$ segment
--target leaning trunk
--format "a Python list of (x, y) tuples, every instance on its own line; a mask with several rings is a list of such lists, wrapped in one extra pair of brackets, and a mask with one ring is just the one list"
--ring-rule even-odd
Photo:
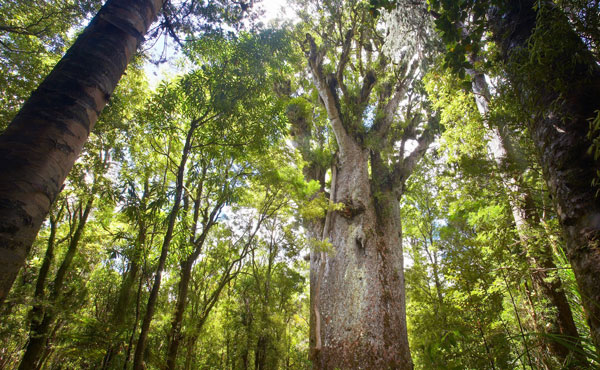
[(323, 234), (332, 245), (324, 251), (311, 254), (311, 343), (313, 362), (316, 369), (412, 369), (406, 330), (403, 261), (401, 245), (399, 207), (398, 200), (390, 194), (380, 194), (379, 203), (386, 205), (378, 207), (371, 191), (368, 169), (368, 151), (355, 144), (353, 150), (346, 152), (339, 163), (331, 189), (332, 201), (343, 204), (343, 209), (329, 214)]
[(109, 0), (50, 74), (26, 102), (0, 138), (0, 258), (0, 302), (5, 298), (19, 270), (22, 266), (40, 227), (103, 108), (106, 104), (148, 28), (162, 6), (164, 0)]
[[(550, 3), (525, 0), (517, 2), (511, 2), (506, 11), (489, 14), (494, 38), (499, 42), (501, 54), (507, 64), (508, 75), (517, 90), (526, 110), (533, 110), (529, 128), (538, 153), (550, 193), (553, 197), (566, 242), (566, 253), (574, 272), (582, 298), (583, 304), (596, 348), (600, 348), (600, 285), (597, 280), (600, 275), (600, 202), (596, 194), (597, 190), (593, 185), (598, 179), (600, 164), (588, 150), (593, 142), (588, 137), (590, 119), (596, 116), (600, 106), (600, 69), (594, 59), (576, 33), (572, 31), (563, 14)], [(537, 26), (544, 30), (544, 34), (536, 35), (536, 44), (547, 45), (550, 56), (533, 55), (528, 42)], [(537, 73), (520, 73), (516, 65), (525, 62)], [(535, 5), (545, 13), (540, 16), (532, 9)], [(561, 39), (559, 48), (549, 47)], [(598, 138), (598, 133), (593, 133), (594, 138)], [(566, 69), (564, 63), (570, 63)]]

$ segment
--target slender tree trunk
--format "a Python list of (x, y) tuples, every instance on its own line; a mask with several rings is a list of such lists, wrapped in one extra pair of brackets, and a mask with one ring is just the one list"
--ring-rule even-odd
[(103, 108), (106, 104), (151, 23), (155, 20), (164, 0), (108, 0), (99, 12), (50, 74), (25, 103), (20, 111), (0, 137), (0, 247), (0, 303), (6, 297), (18, 272), (22, 266), (40, 227)]
[[(490, 151), (500, 170), (502, 179), (508, 193), (509, 201), (519, 237), (528, 261), (532, 267), (531, 277), (535, 287), (547, 300), (546, 318), (551, 326), (545, 331), (550, 334), (565, 336), (575, 347), (579, 341), (579, 336), (568, 301), (563, 288), (561, 279), (557, 276), (550, 278), (547, 272), (556, 269), (550, 246), (547, 241), (541, 239), (542, 231), (539, 215), (535, 208), (535, 203), (530, 191), (523, 181), (523, 176), (526, 169), (513, 144), (507, 126), (502, 122), (498, 122), (496, 127), (491, 128), (492, 141), (490, 147)], [(489, 112), (488, 103), (491, 97), (484, 74), (469, 70), (473, 82), (472, 86), (479, 111), (484, 118)], [(558, 358), (561, 363), (565, 363), (570, 353), (585, 365), (585, 360), (581, 356), (559, 342), (551, 339), (545, 339), (544, 343), (554, 356)], [(510, 167), (517, 169), (511, 171)]]
[[(189, 284), (191, 279), (194, 262), (198, 259), (210, 230), (214, 224), (214, 220), (217, 214), (222, 207), (223, 202), (218, 201), (212, 211), (206, 217), (201, 234), (196, 238), (196, 232), (198, 224), (198, 219), (201, 212), (201, 203), (203, 188), (203, 179), (198, 187), (194, 208), (193, 225), (190, 238), (189, 239), (194, 249), (190, 255), (181, 262), (180, 280), (178, 286), (178, 291), (172, 323), (170, 332), (168, 336), (169, 340), (166, 369), (176, 369), (177, 354), (180, 343), (184, 336), (181, 330), (184, 314), (188, 301)], [(202, 170), (202, 177), (206, 176), (207, 167)]]
[(186, 260), (181, 265), (181, 275), (179, 283), (177, 299), (175, 307), (175, 311), (169, 336), (169, 345), (167, 357), (167, 363), (166, 368), (173, 370), (176, 368), (177, 353), (180, 342), (183, 337), (183, 333), (181, 331), (181, 326), (183, 321), (183, 317), (187, 303), (187, 299), (189, 287), (189, 283), (191, 279), (191, 273), (194, 260)]
[[(563, 14), (548, 1), (522, 0), (508, 3), (504, 11), (490, 12), (490, 23), (493, 34), (500, 47), (501, 55), (506, 63), (508, 75), (524, 103), (524, 110), (533, 112), (529, 127), (550, 192), (553, 198), (566, 241), (566, 253), (574, 272), (578, 284), (592, 337), (597, 349), (600, 349), (600, 285), (598, 281), (600, 274), (600, 203), (593, 183), (598, 180), (599, 163), (588, 150), (593, 142), (588, 137), (590, 119), (596, 116), (600, 106), (600, 69), (589, 51), (569, 25)], [(528, 41), (536, 26), (542, 27), (545, 33), (537, 37), (550, 49), (550, 56), (543, 57), (531, 56)], [(520, 73), (516, 65), (530, 63), (529, 67), (538, 73)], [(533, 6), (539, 6), (545, 12), (539, 16)], [(552, 47), (559, 39), (560, 47)], [(593, 133), (595, 139), (599, 133)], [(568, 62), (568, 68), (563, 67)]]
[(260, 335), (257, 341), (255, 353), (255, 370), (263, 370), (267, 369), (267, 350), (268, 340), (266, 336)]
[(57, 272), (49, 299), (49, 305), (45, 310), (40, 305), (43, 303), (38, 301), (31, 311), (37, 314), (32, 317), (29, 340), (19, 367), (20, 370), (27, 370), (36, 367), (45, 348), (52, 325), (56, 317), (57, 311), (55, 306), (58, 302), (61, 295), (66, 275), (70, 268), (73, 259), (75, 255), (86, 224), (93, 205), (93, 196), (86, 203), (85, 208), (82, 212), (75, 231), (70, 242), (64, 258)]
[[(34, 366), (43, 350), (42, 345), (46, 344), (43, 332), (47, 332), (48, 328), (44, 323), (46, 316), (45, 312), (48, 305), (45, 301), (45, 291), (47, 276), (52, 262), (54, 258), (54, 250), (57, 225), (57, 222), (51, 215), (50, 220), (50, 233), (44, 258), (42, 265), (40, 269), (36, 283), (36, 288), (34, 294), (34, 305), (31, 311), (30, 338), (26, 348), (26, 355), (29, 350), (29, 359), (25, 362), (25, 356), (22, 360), (21, 364), (26, 364), (23, 366)], [(38, 335), (40, 340), (32, 338)]]
[(193, 121), (187, 133), (182, 155), (178, 168), (175, 187), (175, 193), (173, 206), (169, 215), (167, 230), (164, 237), (154, 282), (150, 294), (146, 308), (146, 312), (141, 326), (141, 330), (134, 356), (134, 362), (133, 366), (134, 370), (140, 370), (144, 368), (143, 357), (146, 347), (147, 339), (156, 304), (158, 300), (158, 295), (160, 288), (162, 276), (173, 235), (175, 225), (182, 198), (185, 170), (186, 164), (191, 150), (193, 139), (193, 134), (198, 125), (198, 121)]
[(517, 322), (522, 339), (522, 343), (524, 347), (526, 356), (529, 362), (530, 368), (533, 368), (533, 364), (527, 339), (525, 335), (525, 331), (521, 321), (521, 319), (509, 284), (504, 269), (501, 269), (501, 273), (508, 293), (512, 304), (513, 309)]
[(143, 283), (144, 279), (143, 272), (142, 273), (138, 280), (138, 285), (136, 299), (136, 303), (134, 323), (131, 334), (129, 337), (129, 340), (123, 366), (123, 370), (127, 370), (129, 363), (136, 333), (139, 321), (141, 304), (141, 296)]
[(142, 249), (146, 242), (146, 235), (147, 231), (145, 225), (140, 225), (133, 255), (128, 271), (126, 272), (120, 288), (118, 299), (113, 312), (111, 325), (115, 334), (114, 339), (111, 343), (108, 349), (104, 359), (103, 369), (109, 369), (114, 358), (120, 352), (123, 343), (122, 336), (124, 329), (122, 327), (125, 320), (127, 311), (131, 302), (131, 293), (139, 274), (140, 266), (139, 260)]
[(246, 318), (242, 319), (242, 323), (245, 327), (246, 335), (246, 342), (242, 354), (242, 367), (244, 370), (248, 370), (249, 368), (250, 354), (249, 354), (251, 343), (251, 332), (252, 328), (253, 320), (252, 312), (247, 297), (242, 297), (243, 301), (244, 300), (246, 312)]
[(50, 218), (50, 234), (48, 239), (46, 252), (36, 281), (36, 285), (34, 295), (34, 304), (31, 313), (31, 322), (39, 322), (43, 319), (44, 309), (46, 305), (44, 304), (46, 283), (48, 272), (49, 274), (50, 267), (54, 258), (54, 253), (57, 225), (57, 218), (60, 218), (60, 215), (56, 218), (51, 215)]
[(198, 338), (196, 334), (194, 334), (188, 338), (187, 348), (185, 362), (184, 369), (186, 370), (190, 370), (191, 368), (192, 360), (194, 356), (194, 350), (197, 339)]
[[(56, 218), (51, 215), (49, 220), (50, 224), (50, 234), (48, 239), (46, 252), (39, 272), (36, 284), (34, 295), (34, 301), (38, 302), (44, 299), (44, 293), (46, 285), (46, 281), (49, 270), (51, 265), (54, 258), (54, 251), (57, 227), (57, 219), (60, 215)], [(34, 305), (34, 310), (36, 307)], [(34, 316), (36, 315), (34, 312)]]

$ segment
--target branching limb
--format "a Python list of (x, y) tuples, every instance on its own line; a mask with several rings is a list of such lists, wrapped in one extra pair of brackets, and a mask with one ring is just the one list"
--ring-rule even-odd
[(309, 50), (306, 51), (306, 54), (315, 85), (326, 110), (338, 143), (340, 150), (340, 155), (343, 157), (353, 146), (352, 139), (348, 133), (349, 128), (342, 118), (338, 95), (336, 91), (336, 86), (332, 83), (328, 83), (327, 79), (322, 70), (322, 66), (324, 55), (324, 51), (318, 49), (314, 39), (310, 34), (306, 34), (306, 42), (309, 46)]
[(354, 35), (354, 29), (352, 28), (346, 32), (346, 34), (343, 40), (342, 51), (336, 72), (336, 79), (344, 97), (348, 97), (348, 91), (344, 81), (344, 75), (346, 66), (349, 61), (351, 46)]
[(419, 161), (422, 159), (431, 143), (433, 142), (435, 137), (432, 125), (428, 126), (417, 140), (417, 146), (407, 157), (402, 160), (400, 160), (395, 164), (392, 176), (392, 182), (394, 191), (401, 192), (407, 178), (411, 175)]

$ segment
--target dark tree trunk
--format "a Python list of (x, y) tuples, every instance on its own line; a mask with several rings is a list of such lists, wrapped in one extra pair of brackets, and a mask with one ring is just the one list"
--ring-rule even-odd
[(0, 303), (6, 297), (19, 270), (22, 266), (40, 227), (103, 108), (106, 104), (151, 23), (155, 20), (164, 0), (108, 0), (100, 11), (49, 75), (25, 103), (20, 111), (0, 137), (0, 243)]
[[(34, 302), (38, 303), (44, 299), (47, 276), (51, 265), (54, 258), (54, 251), (57, 227), (57, 220), (62, 212), (59, 212), (59, 216), (55, 218), (51, 215), (49, 220), (50, 224), (50, 234), (48, 238), (47, 247), (42, 264), (39, 271), (34, 294)], [(33, 316), (37, 316), (35, 312), (33, 312)], [(33, 307), (35, 311), (37, 305)]]
[[(189, 286), (192, 275), (192, 271), (194, 264), (200, 255), (209, 232), (215, 224), (215, 220), (224, 204), (224, 199), (217, 201), (212, 210), (203, 221), (202, 226), (202, 232), (197, 237), (196, 232), (198, 222), (198, 218), (201, 212), (202, 193), (203, 185), (198, 185), (198, 192), (195, 199), (193, 230), (189, 240), (194, 247), (193, 252), (180, 264), (181, 270), (181, 276), (179, 281), (177, 298), (169, 336), (169, 344), (167, 356), (167, 369), (175, 369), (178, 351), (181, 341), (184, 337), (184, 333), (182, 333), (182, 326), (185, 310), (188, 303)], [(223, 288), (230, 279), (232, 269), (238, 260), (234, 260), (229, 266), (222, 276), (218, 286), (212, 293), (203, 310), (196, 329), (199, 333), (201, 328), (213, 307), (217, 302)], [(203, 171), (203, 176), (206, 175), (207, 167)], [(208, 212), (208, 208), (203, 211)]]
[(169, 336), (169, 345), (167, 357), (167, 364), (166, 368), (169, 369), (174, 370), (176, 367), (177, 354), (180, 342), (183, 336), (181, 330), (181, 326), (183, 321), (183, 317), (187, 303), (187, 299), (192, 268), (195, 258), (192, 260), (187, 260), (181, 264), (181, 275), (179, 283), (177, 299), (175, 307), (175, 311)]
[(138, 280), (138, 285), (136, 295), (136, 303), (134, 323), (128, 343), (123, 366), (123, 370), (127, 370), (129, 368), (129, 364), (131, 356), (131, 352), (133, 347), (136, 333), (139, 322), (141, 303), (142, 288), (144, 280), (144, 276), (143, 271)]
[(124, 322), (127, 315), (127, 311), (131, 302), (132, 292), (135, 283), (138, 278), (140, 267), (139, 258), (146, 241), (147, 230), (145, 224), (140, 223), (133, 256), (131, 260), (130, 266), (123, 279), (120, 289), (118, 299), (113, 311), (111, 325), (115, 334), (114, 339), (111, 343), (104, 358), (103, 365), (103, 369), (110, 369), (115, 356), (120, 352), (124, 340), (122, 339)]
[[(592, 185), (597, 180), (600, 163), (588, 151), (592, 143), (588, 136), (590, 119), (596, 116), (596, 111), (600, 109), (600, 69), (592, 56), (576, 33), (572, 31), (563, 14), (550, 3), (531, 0), (511, 1), (504, 10), (490, 13), (490, 22), (494, 36), (499, 43), (501, 54), (506, 63), (508, 75), (523, 101), (525, 111), (533, 112), (529, 127), (549, 189), (554, 201), (566, 241), (566, 253), (574, 272), (582, 298), (583, 304), (596, 348), (600, 348), (600, 285), (598, 279), (600, 275), (600, 202), (596, 194), (597, 188)], [(536, 26), (541, 27), (546, 34), (537, 36), (548, 49), (549, 56), (531, 56), (528, 41)], [(519, 73), (517, 66), (526, 62), (534, 73)], [(539, 18), (533, 7), (540, 5), (544, 12)], [(560, 47), (552, 47), (557, 41)]]
[(268, 339), (264, 335), (260, 335), (257, 341), (255, 352), (255, 370), (267, 370), (267, 349)]
[(193, 357), (194, 359), (194, 351), (197, 340), (197, 335), (193, 335), (188, 337), (187, 344), (186, 358), (185, 359), (184, 370), (189, 370), (191, 369), (192, 361)]

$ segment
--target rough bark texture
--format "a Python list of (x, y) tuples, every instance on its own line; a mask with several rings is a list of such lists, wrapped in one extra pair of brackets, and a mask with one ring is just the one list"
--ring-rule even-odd
[(148, 28), (155, 19), (163, 4), (163, 0), (109, 0), (100, 11), (53, 70), (26, 102), (9, 126), (0, 137), (0, 258), (0, 302), (5, 298), (19, 270), (22, 266), (34, 239), (73, 164), (80, 152), (101, 111), (106, 104)]
[[(376, 208), (368, 172), (368, 150), (356, 146), (339, 160), (337, 179), (331, 192), (337, 194), (333, 201), (344, 203), (344, 208), (331, 214), (330, 230), (324, 231), (332, 245), (332, 252), (314, 253), (311, 260), (311, 287), (316, 287), (319, 274), (321, 278), (319, 293), (314, 288), (312, 293), (319, 301), (320, 331), (311, 338), (311, 346), (315, 348), (314, 359), (315, 368), (323, 369), (412, 369), (406, 330), (403, 264), (400, 233), (401, 229), (397, 197), (388, 195), (385, 206)], [(316, 348), (317, 337), (320, 337), (320, 348)]]
[[(523, 182), (523, 177), (526, 169), (519, 157), (506, 126), (503, 122), (498, 122), (490, 129), (491, 138), (490, 151), (500, 171), (501, 176), (508, 193), (509, 201), (519, 237), (528, 261), (532, 267), (531, 276), (535, 288), (545, 299), (545, 321), (550, 325), (543, 330), (548, 334), (565, 336), (564, 340), (569, 342), (574, 346), (578, 346), (579, 336), (568, 300), (564, 291), (561, 279), (557, 276), (550, 277), (547, 271), (556, 271), (550, 243), (540, 238), (543, 234), (539, 216), (531, 192)], [(488, 104), (491, 97), (484, 75), (475, 71), (468, 71), (472, 78), (472, 88), (479, 112), (485, 117), (489, 112)], [(551, 353), (558, 358), (561, 363), (568, 363), (568, 356), (574, 356), (573, 366), (584, 365), (585, 361), (578, 353), (574, 352), (559, 341), (550, 339), (543, 342)]]
[[(553, 28), (549, 28), (547, 23), (541, 26), (549, 39), (541, 39), (548, 45), (552, 45), (559, 39), (560, 47), (552, 48), (549, 58), (530, 58), (531, 52), (527, 43), (540, 19), (532, 8), (539, 2), (531, 0), (513, 1), (502, 11), (490, 12), (490, 22), (494, 36), (498, 42), (502, 56), (507, 64), (507, 74), (525, 102), (535, 101), (535, 107), (524, 105), (525, 109), (535, 114), (529, 125), (532, 137), (537, 149), (549, 190), (553, 197), (566, 242), (566, 253), (574, 272), (582, 298), (587, 318), (596, 347), (600, 348), (600, 229), (600, 205), (593, 182), (597, 177), (600, 165), (588, 152), (591, 142), (587, 137), (589, 129), (589, 119), (596, 116), (596, 112), (600, 107), (600, 69), (592, 56), (575, 33), (566, 24), (566, 19), (552, 4), (541, 2), (545, 12), (542, 16), (552, 20)], [(514, 64), (529, 61), (535, 69), (543, 73), (520, 73)], [(569, 69), (563, 68), (568, 63)]]

